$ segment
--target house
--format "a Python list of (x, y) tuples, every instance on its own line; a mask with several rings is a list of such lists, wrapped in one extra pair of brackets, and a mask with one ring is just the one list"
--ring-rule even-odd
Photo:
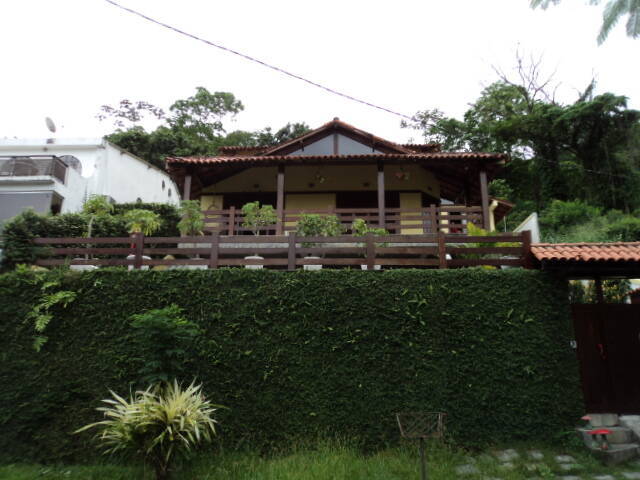
[(40, 213), (78, 212), (89, 195), (104, 195), (118, 203), (139, 201), (178, 204), (179, 196), (176, 185), (167, 173), (103, 139), (72, 139), (68, 140), (54, 139), (0, 139), (0, 224), (29, 207)]
[(338, 215), (347, 228), (354, 218), (362, 218), (393, 233), (411, 234), (444, 231), (448, 233), (465, 233), (468, 221), (492, 231), (497, 222), (509, 212), (512, 206), (508, 203), (491, 199), (488, 192), (488, 183), (507, 161), (507, 155), (495, 153), (442, 152), (438, 144), (402, 145), (381, 138), (336, 119), (300, 137), (272, 147), (222, 147), (216, 157), (176, 157), (167, 159), (168, 169), (186, 199), (199, 199), (207, 215), (210, 229), (225, 234), (237, 233), (243, 230), (238, 210), (246, 203), (254, 201), (273, 205), (277, 211), (278, 220), (272, 233), (282, 234), (295, 228), (295, 221), (301, 213), (332, 213)]

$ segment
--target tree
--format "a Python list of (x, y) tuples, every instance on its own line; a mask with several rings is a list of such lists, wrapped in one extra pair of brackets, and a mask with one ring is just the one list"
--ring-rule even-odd
[[(164, 169), (164, 159), (169, 156), (215, 155), (219, 147), (235, 145), (244, 146), (270, 146), (292, 139), (309, 131), (309, 127), (304, 123), (288, 123), (274, 133), (270, 127), (252, 132), (238, 130), (229, 133), (225, 131), (223, 123), (226, 117), (235, 115), (244, 109), (243, 105), (232, 93), (226, 92), (211, 93), (205, 87), (197, 87), (195, 95), (174, 102), (169, 109), (170, 113), (166, 114), (162, 109), (144, 101), (133, 102), (125, 99), (116, 107), (106, 105), (102, 106), (98, 118), (103, 121), (112, 117), (117, 130), (105, 138), (109, 141), (159, 167)], [(164, 123), (154, 130), (148, 131), (139, 123), (150, 114)]]
[[(603, 14), (603, 22), (598, 37), (598, 44), (602, 44), (606, 39), (612, 29), (623, 16), (627, 15), (626, 31), (628, 36), (635, 39), (640, 37), (640, 0), (609, 0), (604, 9)], [(534, 8), (540, 7), (545, 9), (551, 4), (558, 4), (561, 0), (531, 0), (531, 7)], [(600, 0), (588, 0), (591, 5), (601, 4)]]

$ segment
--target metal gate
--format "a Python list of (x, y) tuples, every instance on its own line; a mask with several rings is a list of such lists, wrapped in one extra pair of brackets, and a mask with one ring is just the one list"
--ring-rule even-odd
[(585, 406), (587, 412), (635, 413), (640, 415), (640, 304), (574, 304), (572, 308), (572, 312)]

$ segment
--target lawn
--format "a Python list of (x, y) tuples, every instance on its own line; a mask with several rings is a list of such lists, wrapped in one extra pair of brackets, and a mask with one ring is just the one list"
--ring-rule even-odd
[[(199, 456), (190, 467), (176, 472), (173, 478), (181, 480), (205, 480), (209, 479), (242, 480), (319, 480), (323, 479), (342, 480), (406, 480), (420, 478), (418, 453), (414, 445), (407, 445), (367, 455), (342, 442), (332, 442), (312, 448), (303, 448), (267, 457), (252, 453), (229, 452), (209, 457)], [(604, 466), (579, 448), (544, 448), (527, 445), (514, 446), (511, 451), (504, 449), (494, 449), (473, 453), (436, 444), (428, 444), (429, 480), (465, 478), (474, 479), (499, 478), (505, 480), (515, 480), (535, 478), (550, 479), (565, 475), (578, 476), (582, 479), (591, 479), (596, 475), (610, 474), (615, 479), (640, 478), (624, 476), (630, 472), (640, 472), (640, 465), (638, 461), (612, 468)], [(7, 480), (57, 479), (74, 480), (120, 480), (153, 479), (151, 473), (139, 467), (128, 467), (112, 465), (76, 466), (49, 466), (12, 464), (0, 466), (0, 479)], [(562, 457), (563, 463), (556, 460), (557, 455), (571, 456), (574, 462)], [(532, 450), (543, 456), (538, 460), (531, 458)]]

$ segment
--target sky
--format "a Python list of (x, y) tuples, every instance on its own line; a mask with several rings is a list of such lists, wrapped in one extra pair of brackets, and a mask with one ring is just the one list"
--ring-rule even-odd
[[(544, 10), (530, 10), (528, 0), (366, 0), (307, 2), (283, 0), (260, 1), (256, 0), (118, 0), (121, 4), (199, 36), (257, 58), (327, 86), (406, 115), (435, 107), (459, 119), (484, 88), (497, 79), (494, 66), (513, 76), (517, 50), (527, 57), (541, 58), (542, 75), (553, 75), (558, 100), (572, 103), (593, 77), (597, 79), (597, 92), (609, 91), (629, 97), (629, 106), (640, 109), (639, 63), (640, 41), (627, 38), (621, 22), (601, 47), (596, 43), (603, 7), (588, 6), (586, 0), (563, 0), (560, 5)], [(400, 128), (400, 117), (332, 95), (324, 91), (142, 20), (101, 0), (0, 0), (0, 138), (50, 137), (44, 121), (48, 115), (56, 122), (58, 138), (95, 137), (113, 132), (113, 124), (95, 119), (101, 105), (118, 103), (121, 99), (142, 100), (166, 108), (175, 100), (193, 95), (198, 85), (213, 91), (230, 91), (244, 103), (245, 110), (225, 124), (227, 130), (278, 128), (289, 122), (307, 122), (313, 129), (335, 117), (395, 142), (420, 141), (418, 133)]]

